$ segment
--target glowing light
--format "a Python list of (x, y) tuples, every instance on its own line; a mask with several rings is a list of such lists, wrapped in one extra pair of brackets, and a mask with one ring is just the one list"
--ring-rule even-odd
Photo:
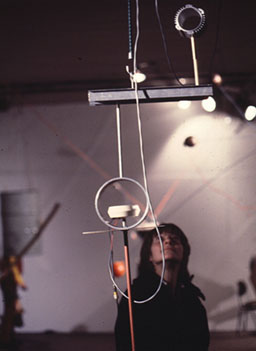
[(256, 117), (256, 107), (251, 105), (247, 107), (245, 112), (245, 116), (246, 120), (251, 121)]
[(185, 100), (181, 100), (179, 101), (178, 102), (178, 107), (183, 110), (185, 110), (189, 108), (191, 104), (191, 101)]
[(212, 81), (213, 79), (213, 83), (217, 84), (217, 85), (222, 83), (222, 78), (220, 74), (216, 74), (214, 75)]
[(202, 100), (202, 106), (205, 111), (209, 112), (213, 112), (216, 108), (216, 103), (214, 99), (215, 98), (209, 97), (206, 99)]

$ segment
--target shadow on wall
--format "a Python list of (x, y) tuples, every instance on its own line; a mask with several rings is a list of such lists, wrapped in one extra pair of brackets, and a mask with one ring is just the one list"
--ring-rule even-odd
[(219, 324), (223, 323), (227, 321), (236, 319), (237, 317), (238, 312), (238, 308), (239, 307), (235, 306), (222, 311), (214, 313), (216, 314), (208, 315), (208, 317), (209, 321), (213, 323), (214, 323), (215, 326)]
[(236, 291), (234, 286), (232, 285), (222, 285), (206, 278), (200, 277), (196, 277), (195, 280), (196, 285), (198, 285), (206, 297), (206, 301), (205, 303), (208, 313), (209, 313), (217, 308), (218, 306), (232, 297), (236, 295)]
[(86, 324), (80, 323), (82, 324), (78, 324), (74, 326), (71, 330), (71, 333), (79, 333), (77, 334), (82, 333), (80, 334), (88, 333), (88, 326), (87, 328)]
[[(232, 285), (222, 285), (211, 280), (197, 276), (196, 281), (196, 285), (198, 285), (205, 295), (206, 299), (205, 305), (207, 309), (208, 317), (209, 322), (216, 326), (217, 325), (227, 321), (229, 321), (237, 318), (238, 307), (237, 304), (230, 306), (230, 299), (236, 296), (236, 288)], [(226, 303), (229, 303), (229, 306), (226, 307), (222, 306)], [(219, 309), (221, 306), (221, 310)]]

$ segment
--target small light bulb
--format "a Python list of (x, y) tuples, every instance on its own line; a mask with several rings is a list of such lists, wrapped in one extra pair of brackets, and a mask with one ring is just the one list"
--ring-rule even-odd
[(214, 81), (212, 82), (218, 85), (222, 83), (222, 78), (220, 74), (216, 74), (214, 75), (212, 80)]
[(187, 100), (181, 100), (179, 101), (178, 102), (178, 107), (181, 109), (185, 110), (189, 108), (191, 104), (191, 101)]
[(216, 108), (216, 103), (214, 99), (215, 98), (209, 97), (206, 99), (202, 100), (202, 106), (205, 111), (209, 112), (213, 112)]
[(245, 116), (246, 120), (251, 121), (256, 117), (256, 107), (251, 105), (247, 107), (245, 112)]

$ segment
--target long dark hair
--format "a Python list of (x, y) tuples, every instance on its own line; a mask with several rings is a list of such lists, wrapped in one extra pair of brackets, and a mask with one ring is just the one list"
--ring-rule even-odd
[[(190, 246), (187, 238), (183, 231), (176, 225), (172, 223), (163, 223), (158, 227), (160, 234), (164, 232), (170, 233), (178, 236), (179, 237), (184, 250), (183, 255), (183, 259), (181, 263), (178, 279), (179, 282), (185, 282), (191, 280), (190, 275), (188, 271), (188, 263), (190, 252)], [(145, 232), (143, 242), (140, 253), (140, 262), (138, 266), (138, 274), (140, 275), (149, 273), (155, 271), (152, 263), (150, 260), (151, 252), (151, 248), (153, 239), (157, 234), (156, 228), (150, 231)]]

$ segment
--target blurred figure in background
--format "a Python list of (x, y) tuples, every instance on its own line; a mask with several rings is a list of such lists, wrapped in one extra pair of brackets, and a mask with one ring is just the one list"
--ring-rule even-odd
[(18, 287), (21, 287), (22, 289), (26, 289), (26, 286), (21, 275), (22, 269), (21, 259), (19, 259), (14, 256), (6, 256), (1, 261), (1, 274), (0, 281), (2, 293), (3, 298), (4, 308), (1, 325), (0, 334), (0, 343), (3, 345), (8, 345), (13, 340), (15, 327), (23, 327), (23, 317), (22, 319), (23, 309), (18, 294)]
[(249, 278), (252, 285), (253, 291), (254, 289), (255, 297), (256, 299), (256, 256), (253, 256), (250, 261), (249, 265), (250, 271), (250, 276)]

